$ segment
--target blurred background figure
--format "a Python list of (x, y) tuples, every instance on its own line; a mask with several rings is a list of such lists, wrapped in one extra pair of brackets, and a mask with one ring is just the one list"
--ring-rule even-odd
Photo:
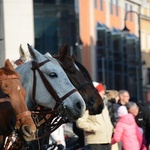
[(65, 124), (62, 125), (53, 132), (50, 134), (49, 141), (49, 145), (47, 150), (65, 150), (66, 148), (65, 136), (64, 132), (64, 128)]

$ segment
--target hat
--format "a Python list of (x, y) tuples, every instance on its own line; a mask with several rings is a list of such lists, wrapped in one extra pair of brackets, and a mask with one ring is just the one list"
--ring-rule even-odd
[(125, 115), (128, 114), (127, 108), (124, 106), (120, 106), (118, 109), (118, 116), (120, 117)]
[(104, 90), (104, 86), (100, 83), (94, 81), (93, 83), (94, 87), (99, 91), (97, 92), (102, 92), (100, 91)]

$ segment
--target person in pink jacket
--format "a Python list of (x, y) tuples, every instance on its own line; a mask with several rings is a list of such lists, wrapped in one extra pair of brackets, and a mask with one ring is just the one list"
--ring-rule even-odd
[(126, 150), (141, 150), (142, 140), (142, 135), (139, 129), (139, 127), (138, 127), (132, 114), (128, 113), (128, 112), (125, 106), (120, 106), (118, 110), (118, 114), (120, 118), (119, 119), (116, 125), (114, 132), (113, 137), (111, 141), (111, 144), (114, 144), (120, 141), (122, 142), (123, 149)]

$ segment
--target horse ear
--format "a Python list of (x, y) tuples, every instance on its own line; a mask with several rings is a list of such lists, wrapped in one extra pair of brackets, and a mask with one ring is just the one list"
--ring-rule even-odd
[(68, 49), (67, 44), (65, 44), (61, 46), (58, 53), (60, 57), (60, 60), (63, 61), (65, 60), (68, 54)]
[(52, 58), (52, 56), (48, 51), (46, 54), (45, 52), (45, 57), (48, 59)]
[(72, 56), (71, 56), (74, 61), (77, 61), (77, 56), (73, 54)]
[(9, 59), (7, 59), (4, 64), (4, 69), (5, 67), (10, 69), (10, 70), (14, 71), (13, 65), (11, 63)]
[(61, 46), (59, 51), (59, 55), (63, 56), (67, 56), (68, 54), (68, 48), (67, 44), (65, 44)]
[(19, 53), (21, 57), (25, 57), (25, 53), (22, 47), (22, 44), (20, 44), (19, 49)]
[(29, 51), (30, 54), (33, 60), (39, 61), (43, 60), (43, 55), (35, 49), (34, 48), (33, 49), (31, 45), (27, 44)]

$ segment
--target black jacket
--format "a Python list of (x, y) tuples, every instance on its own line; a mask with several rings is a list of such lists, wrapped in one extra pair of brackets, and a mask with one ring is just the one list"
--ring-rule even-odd
[(149, 145), (150, 143), (150, 109), (144, 105), (140, 103), (137, 103), (137, 104), (139, 108), (139, 112), (137, 116), (136, 115), (135, 119), (139, 127), (141, 127), (143, 129), (147, 144)]

